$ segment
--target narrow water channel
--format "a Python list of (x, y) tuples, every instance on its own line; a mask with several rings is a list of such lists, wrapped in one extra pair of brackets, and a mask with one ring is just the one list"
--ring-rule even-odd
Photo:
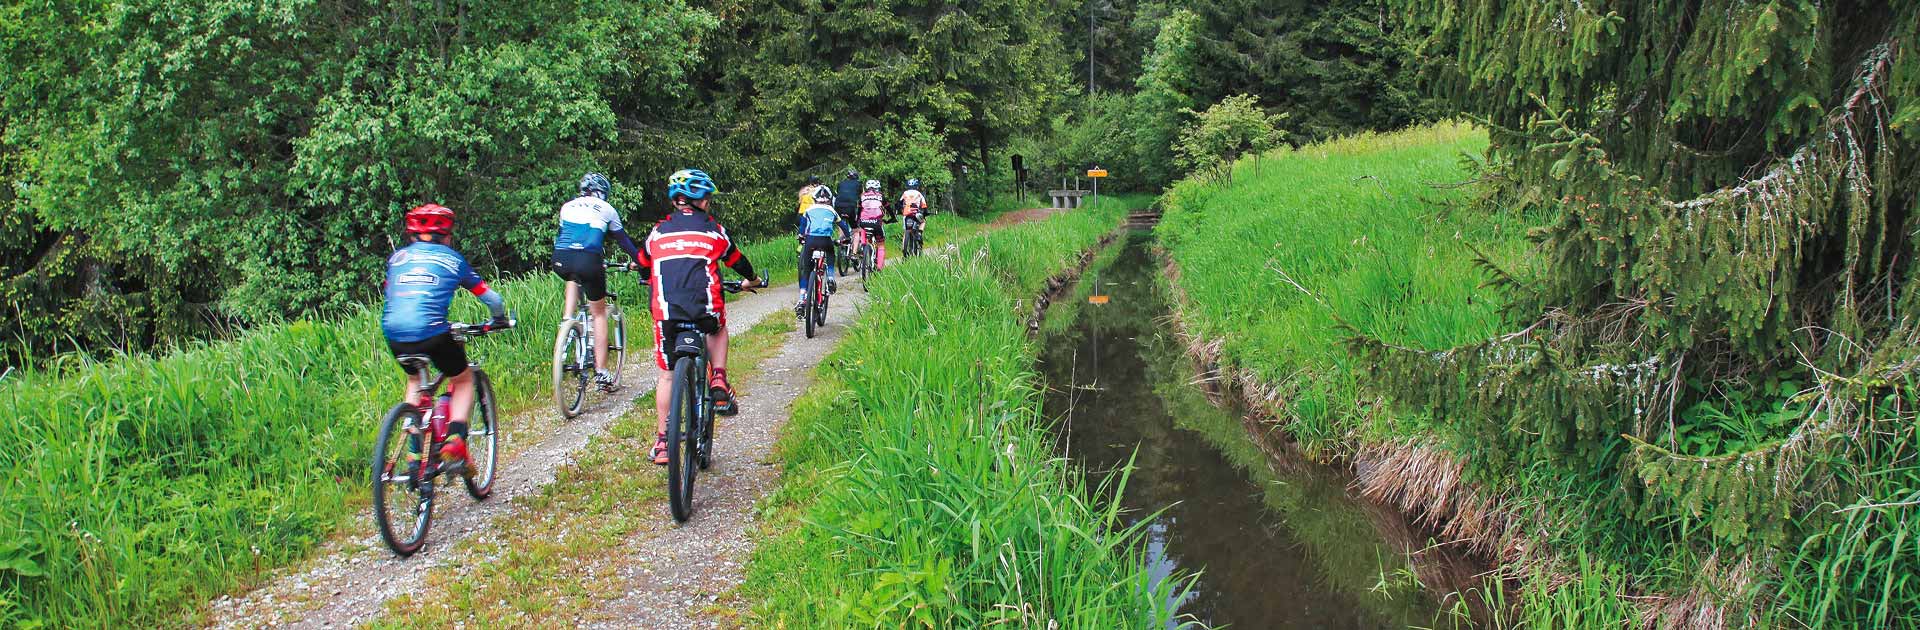
[(1345, 475), (1304, 462), (1279, 474), (1259, 447), (1248, 438), (1237, 411), (1214, 407), (1196, 383), (1197, 375), (1166, 326), (1168, 307), (1147, 232), (1135, 231), (1124, 244), (1111, 247), (1088, 269), (1075, 293), (1055, 304), (1042, 330), (1041, 370), (1050, 385), (1044, 408), (1057, 423), (1061, 450), (1098, 477), (1116, 471), (1131, 458), (1136, 466), (1120, 498), (1131, 522), (1153, 517), (1147, 529), (1149, 560), (1158, 579), (1179, 570), (1199, 575), (1191, 591), (1177, 604), (1184, 617), (1212, 627), (1356, 629), (1465, 627), (1416, 581), (1407, 550), (1426, 546), (1397, 514), (1348, 496)]

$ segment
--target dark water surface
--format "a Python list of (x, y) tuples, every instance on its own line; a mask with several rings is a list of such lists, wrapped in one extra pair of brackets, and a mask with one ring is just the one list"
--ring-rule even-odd
[[(1064, 453), (1099, 477), (1134, 460), (1136, 467), (1121, 498), (1131, 524), (1165, 509), (1148, 527), (1148, 551), (1156, 579), (1180, 569), (1200, 576), (1180, 606), (1182, 614), (1213, 627), (1355, 629), (1462, 626), (1417, 582), (1408, 552), (1428, 545), (1396, 512), (1348, 497), (1344, 475), (1305, 462), (1281, 475), (1245, 433), (1239, 413), (1211, 405), (1165, 323), (1168, 307), (1146, 233), (1136, 231), (1123, 246), (1115, 244), (1089, 269), (1076, 293), (1055, 304), (1043, 329), (1041, 370), (1050, 388), (1044, 407), (1057, 422)], [(1088, 303), (1095, 286), (1109, 299), (1105, 304)]]

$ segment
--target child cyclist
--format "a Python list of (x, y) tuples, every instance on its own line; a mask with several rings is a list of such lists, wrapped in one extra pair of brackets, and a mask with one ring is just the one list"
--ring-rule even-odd
[(811, 256), (813, 251), (824, 251), (827, 264), (827, 289), (830, 294), (835, 290), (835, 272), (832, 262), (835, 252), (835, 237), (836, 228), (842, 236), (851, 236), (851, 229), (832, 208), (833, 194), (823, 187), (814, 190), (813, 202), (802, 215), (798, 228), (802, 247), (799, 259), (800, 275), (799, 300), (796, 304), (796, 316), (802, 316), (812, 274)]
[(743, 289), (766, 285), (754, 272), (749, 260), (731, 241), (723, 227), (707, 212), (717, 184), (703, 171), (688, 168), (670, 175), (666, 192), (671, 204), (668, 215), (653, 228), (641, 249), (639, 262), (651, 283), (650, 301), (655, 333), (655, 358), (660, 371), (656, 387), (657, 437), (652, 454), (655, 464), (667, 464), (665, 429), (670, 402), (673, 375), (666, 359), (664, 330), (668, 321), (694, 322), (705, 335), (712, 367), (710, 381), (716, 414), (731, 415), (738, 413), (732, 389), (726, 378), (728, 332), (726, 327), (724, 293), (718, 266), (724, 263), (746, 278)]
[[(447, 315), (457, 289), (465, 288), (489, 307), (493, 318), (492, 327), (503, 328), (510, 325), (502, 295), (489, 288), (460, 253), (449, 246), (454, 219), (453, 210), (431, 203), (409, 210), (404, 219), (411, 241), (387, 258), (381, 326), (392, 354), (397, 358), (402, 355), (427, 355), (437, 370), (446, 377), (450, 400), (449, 437), (439, 453), (445, 463), (464, 462), (468, 457), (466, 442), (469, 415), (474, 398), (473, 379), (463, 345), (453, 339)], [(409, 404), (420, 384), (418, 377), (410, 373), (402, 401)], [(406, 456), (408, 471), (414, 470), (422, 456), (415, 441)], [(472, 476), (471, 467), (463, 467), (463, 475)]]
[(861, 198), (858, 213), (858, 226), (875, 249), (875, 270), (885, 269), (885, 239), (882, 222), (886, 219), (886, 204), (879, 180), (867, 180)]
[(912, 231), (923, 230), (927, 215), (931, 213), (925, 194), (920, 191), (921, 182), (916, 178), (909, 178), (906, 182), (905, 189), (899, 201), (905, 229)]

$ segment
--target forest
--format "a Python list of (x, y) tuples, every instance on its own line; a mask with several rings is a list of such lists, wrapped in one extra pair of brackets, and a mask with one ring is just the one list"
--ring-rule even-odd
[[(1235, 2), (1185, 10), (1174, 3), (1112, 2), (1078, 6), (1032, 0), (943, 3), (561, 1), (512, 4), (462, 1), (201, 3), (165, 1), (19, 2), (0, 13), (0, 57), (9, 69), (0, 104), (0, 275), (7, 365), (40, 364), (66, 354), (145, 350), (228, 334), (265, 321), (340, 314), (374, 296), (378, 266), (405, 209), (429, 199), (463, 211), (463, 248), (481, 270), (507, 275), (542, 268), (554, 211), (582, 170), (604, 169), (616, 183), (611, 202), (638, 217), (658, 216), (665, 174), (694, 165), (716, 174), (724, 189), (722, 216), (739, 235), (767, 236), (783, 228), (790, 192), (812, 175), (832, 180), (850, 165), (893, 183), (913, 176), (954, 194), (961, 212), (982, 212), (991, 193), (1012, 187), (1009, 154), (1025, 153), (1035, 181), (1066, 176), (1094, 161), (1113, 165), (1122, 187), (1150, 191), (1176, 176), (1171, 146), (1185, 113), (1235, 93), (1257, 94), (1268, 107), (1294, 112), (1284, 123), (1296, 142), (1358, 129), (1401, 125), (1431, 115), (1384, 23), (1384, 2), (1323, 6)], [(1109, 143), (1108, 125), (1138, 128), (1137, 137)]]

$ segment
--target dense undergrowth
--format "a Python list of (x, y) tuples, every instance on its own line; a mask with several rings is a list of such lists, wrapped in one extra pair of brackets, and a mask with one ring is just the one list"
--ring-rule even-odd
[(1128, 200), (1109, 200), (1093, 208), (999, 231), (894, 267), (875, 281), (875, 297), (816, 375), (817, 381), (796, 404), (779, 446), (785, 467), (780, 485), (761, 507), (772, 520), (749, 567), (748, 591), (758, 600), (758, 624), (770, 627), (868, 627), (873, 626), (1118, 628), (1163, 624), (1172, 611), (1155, 608), (1165, 594), (1152, 595), (1134, 530), (1117, 530), (1117, 506), (1056, 455), (1039, 407), (1039, 393), (1024, 318), (1048, 277), (1066, 269), (1116, 225)]
[[(300, 558), (339, 527), (365, 527), (349, 519), (364, 494), (365, 456), (378, 415), (396, 400), (403, 383), (382, 342), (377, 304), (338, 320), (302, 321), (263, 326), (229, 341), (203, 343), (161, 356), (126, 355), (99, 362), (77, 360), (54, 364), (49, 371), (9, 375), (0, 391), (0, 491), (0, 627), (148, 625), (191, 621), (204, 599), (255, 583), (268, 570)], [(475, 342), (469, 353), (486, 364), (501, 401), (511, 410), (537, 407), (546, 397), (553, 328), (561, 307), (561, 282), (549, 273), (494, 282), (520, 320), (520, 329)], [(745, 247), (758, 272), (778, 284), (795, 281), (792, 238), (775, 238)], [(627, 306), (629, 338), (645, 339), (650, 324), (631, 275), (615, 275), (609, 282)], [(978, 230), (978, 221), (942, 216), (929, 235), (936, 243)], [(478, 322), (487, 315), (476, 299), (456, 298), (455, 319)], [(628, 364), (629, 378), (646, 370), (651, 359), (638, 352)], [(516, 447), (511, 423), (505, 445)]]

